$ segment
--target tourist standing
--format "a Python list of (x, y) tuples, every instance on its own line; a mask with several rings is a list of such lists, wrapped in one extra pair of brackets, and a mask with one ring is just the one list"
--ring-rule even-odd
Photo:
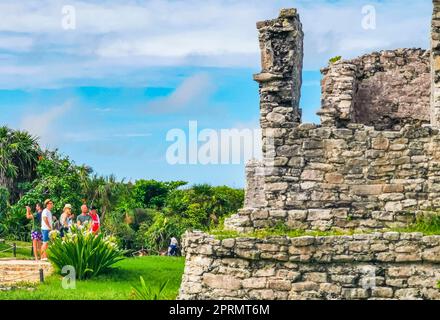
[(89, 214), (89, 209), (87, 205), (82, 205), (81, 208), (81, 213), (77, 218), (77, 223), (78, 227), (82, 228), (86, 223), (90, 223), (91, 219), (90, 215)]
[(97, 212), (97, 208), (92, 206), (90, 211), (91, 223), (90, 230), (93, 234), (97, 234), (99, 232), (100, 228), (100, 220), (99, 216)]
[(50, 233), (53, 229), (53, 216), (51, 211), (53, 208), (53, 202), (49, 199), (48, 199), (44, 202), (45, 208), (42, 212), (41, 217), (42, 242), (43, 242), (41, 250), (41, 260), (43, 261), (47, 261), (47, 251), (46, 253), (49, 243), (49, 235)]
[(61, 237), (64, 237), (67, 232), (69, 231), (70, 225), (71, 224), (70, 221), (72, 213), (71, 210), (72, 210), (72, 206), (70, 204), (66, 204), (63, 209), (63, 212), (60, 217), (60, 221), (61, 225), (60, 234)]
[(168, 255), (171, 256), (175, 256), (177, 255), (178, 241), (175, 237), (172, 237), (170, 243), (168, 250)]
[(36, 261), (40, 260), (39, 259), (39, 255), (41, 256), (42, 235), (41, 230), (41, 217), (43, 209), (42, 207), (43, 207), (39, 202), (36, 206), (36, 212), (34, 213), (31, 212), (31, 209), (28, 205), (26, 208), (26, 218), (30, 220), (32, 220), (32, 227), (31, 236), (34, 256)]

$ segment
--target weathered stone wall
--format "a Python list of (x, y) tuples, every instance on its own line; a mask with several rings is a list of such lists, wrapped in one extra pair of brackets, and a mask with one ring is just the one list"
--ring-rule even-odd
[(420, 234), (379, 233), (375, 234), (332, 237), (302, 237), (298, 238), (278, 237), (263, 239), (246, 238), (219, 240), (202, 233), (185, 234), (184, 243), (186, 255), (185, 273), (179, 295), (179, 299), (276, 299), (280, 300), (295, 299), (433, 299), (440, 300), (440, 290), (437, 286), (440, 276), (440, 236), (424, 237)]
[(0, 260), (0, 288), (9, 288), (17, 284), (26, 282), (27, 283), (38, 283), (40, 280), (40, 269), (42, 269), (44, 277), (50, 276), (53, 272), (53, 268), (51, 264), (46, 262), (37, 262), (30, 260)]
[(440, 140), (439, 131), (426, 125), (430, 119), (430, 52), (419, 49), (402, 49), (370, 54), (348, 61), (340, 61), (323, 70), (323, 91), (321, 115), (322, 125), (300, 124), (299, 109), (299, 99), (303, 36), (298, 16), (295, 10), (283, 10), (279, 19), (259, 23), (263, 71), (254, 78), (260, 83), (261, 108), (261, 124), (263, 131), (263, 163), (257, 170), (264, 176), (256, 175), (256, 166), (248, 168), (248, 189), (245, 208), (236, 215), (226, 221), (226, 228), (241, 231), (250, 231), (283, 223), (294, 229), (373, 229), (403, 227), (414, 220), (419, 212), (440, 208), (440, 189), (436, 185), (440, 180)]
[(246, 168), (246, 182), (245, 195), (244, 208), (264, 208), (267, 204), (265, 200), (264, 185), (265, 187), (264, 178), (264, 167), (262, 161), (252, 160), (247, 163)]
[[(349, 61), (341, 61), (324, 69), (321, 125), (302, 124), (299, 103), (301, 82), (303, 33), (296, 10), (283, 10), (279, 19), (258, 23), (263, 71), (254, 77), (260, 84), (260, 113), (263, 132), (263, 163), (253, 162), (247, 168), (247, 189), (244, 209), (224, 222), (226, 229), (246, 232), (282, 224), (292, 229), (318, 230), (347, 229), (379, 230), (407, 226), (417, 215), (440, 208), (440, 136), (438, 127), (440, 116), (440, 0), (434, 0), (432, 53), (418, 49), (405, 49), (375, 53)], [(389, 232), (332, 237), (270, 237), (266, 239), (245, 238), (218, 240), (203, 233), (187, 233), (183, 241), (186, 263), (179, 299), (440, 299), (440, 236)]]
[[(332, 228), (349, 229), (371, 229), (405, 227), (420, 212), (440, 208), (440, 138), (439, 131), (430, 127), (414, 126), (407, 125), (401, 131), (377, 131), (370, 127), (352, 124), (343, 129), (320, 127), (304, 124), (292, 130), (289, 143), (277, 146), (274, 168), (265, 174), (265, 197), (268, 203), (266, 208), (248, 208), (239, 212), (239, 222), (232, 229), (245, 231), (272, 226), (279, 223), (286, 223), (291, 229), (311, 229), (328, 230)], [(231, 219), (226, 224), (229, 228)], [(241, 225), (241, 229), (236, 226)]]
[(433, 13), (431, 31), (431, 96), (431, 123), (436, 126), (440, 126), (440, 0), (433, 0), (433, 7), (434, 5)]
[(419, 49), (399, 49), (394, 51), (385, 51), (372, 53), (349, 61), (339, 61), (322, 70), (323, 75), (322, 86), (322, 108), (318, 114), (321, 116), (321, 123), (325, 126), (343, 127), (350, 123), (358, 123), (373, 126), (379, 130), (400, 130), (406, 123), (430, 123), (431, 79), (430, 68), (430, 52)]
[(301, 112), (299, 105), (301, 91), (303, 56), (303, 37), (302, 26), (297, 13), (296, 9), (283, 9), (278, 19), (266, 21), (257, 23), (261, 53), (261, 59), (262, 69), (261, 73), (254, 76), (254, 79), (259, 83), (260, 99), (260, 125), (262, 130), (263, 148), (263, 158), (266, 159), (271, 156), (270, 146), (273, 144), (271, 140), (270, 131), (273, 129), (283, 129), (284, 135), (277, 138), (280, 139), (287, 139), (288, 129), (295, 127), (301, 120)]

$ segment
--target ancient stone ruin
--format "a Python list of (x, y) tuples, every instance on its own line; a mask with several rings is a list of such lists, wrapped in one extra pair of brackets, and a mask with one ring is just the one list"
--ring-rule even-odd
[(259, 229), (283, 225), (293, 230), (356, 231), (354, 235), (321, 237), (273, 237), (265, 239), (245, 238), (219, 240), (204, 233), (188, 233), (185, 238), (186, 268), (179, 299), (440, 299), (440, 236), (391, 232), (390, 229), (404, 228), (418, 216), (440, 208), (440, 0), (435, 0), (432, 24), (432, 49), (428, 51), (419, 49), (402, 49), (378, 52), (347, 61), (337, 61), (322, 70), (322, 105), (319, 113), (321, 125), (301, 123), (300, 99), (304, 36), (299, 16), (295, 9), (282, 10), (278, 19), (258, 23), (263, 72), (254, 76), (260, 87), (260, 121), (263, 134), (263, 161), (252, 161), (246, 168), (247, 182), (245, 208), (225, 222), (225, 228), (245, 234)]

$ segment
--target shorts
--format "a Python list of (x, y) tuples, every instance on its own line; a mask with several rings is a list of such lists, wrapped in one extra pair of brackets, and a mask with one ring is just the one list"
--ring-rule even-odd
[(49, 234), (50, 230), (42, 230), (42, 239), (43, 243), (45, 243), (49, 242)]
[(39, 231), (33, 231), (31, 234), (31, 239), (33, 240), (42, 241), (43, 237), (42, 238), (42, 233)]

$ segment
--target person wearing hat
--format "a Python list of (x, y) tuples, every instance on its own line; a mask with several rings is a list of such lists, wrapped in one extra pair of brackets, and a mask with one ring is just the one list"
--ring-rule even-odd
[(72, 207), (70, 204), (66, 204), (64, 207), (63, 212), (60, 217), (60, 221), (61, 225), (60, 234), (61, 237), (64, 237), (65, 235), (69, 230), (71, 217), (72, 217)]

